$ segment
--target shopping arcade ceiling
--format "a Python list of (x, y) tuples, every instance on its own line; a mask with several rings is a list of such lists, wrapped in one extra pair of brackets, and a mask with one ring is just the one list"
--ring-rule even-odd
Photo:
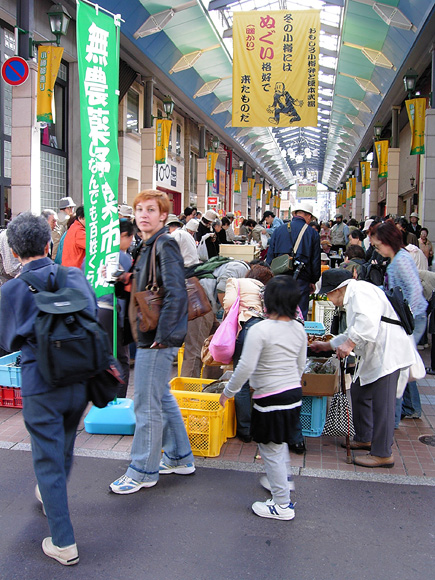
[[(427, 0), (384, 0), (383, 4), (370, 0), (236, 0), (214, 0), (210, 2), (174, 0), (169, 5), (162, 0), (149, 1), (145, 0), (103, 0), (100, 4), (115, 13), (121, 13), (124, 22), (121, 29), (133, 58), (142, 53), (146, 58), (142, 63), (159, 81), (171, 95), (179, 107), (220, 137), (222, 143), (231, 148), (279, 189), (287, 189), (295, 180), (296, 171), (316, 171), (320, 181), (334, 190), (346, 175), (347, 169), (357, 163), (361, 146), (369, 147), (372, 141), (373, 125), (384, 117), (393, 104), (400, 104), (405, 97), (402, 78), (411, 50), (414, 52), (418, 39), (434, 20), (434, 2)], [(321, 8), (322, 35), (320, 45), (318, 127), (296, 128), (234, 128), (231, 124), (232, 72), (231, 26), (233, 10), (269, 9)], [(413, 68), (427, 67), (430, 57), (426, 46), (423, 62), (420, 58)], [(393, 88), (396, 101), (392, 101)], [(148, 35), (150, 27), (155, 29)]]

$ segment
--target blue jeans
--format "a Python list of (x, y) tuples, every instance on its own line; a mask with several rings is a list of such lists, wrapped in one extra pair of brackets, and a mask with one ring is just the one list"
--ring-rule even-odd
[(88, 400), (85, 384), (77, 384), (51, 390), (42, 394), (23, 397), (23, 417), (31, 439), (34, 470), (45, 509), (53, 543), (59, 547), (64, 547), (75, 543), (74, 534), (69, 514), (67, 495), (67, 481), (72, 465), (73, 450), (77, 427)]
[(304, 320), (307, 320), (309, 306), (310, 286), (310, 282), (303, 280), (297, 279), (298, 283), (301, 294), (299, 305), (300, 309), (301, 309)]
[[(402, 414), (407, 415), (415, 414), (421, 417), (421, 403), (418, 389), (416, 381), (410, 381), (407, 385), (403, 394), (403, 398), (396, 399), (395, 428), (398, 428)], [(414, 318), (415, 326), (413, 336), (416, 345), (417, 345), (424, 333), (427, 326), (427, 318), (426, 313), (422, 315), (419, 315)]]
[(164, 459), (167, 464), (173, 466), (181, 465), (194, 461), (193, 456), (181, 413), (176, 400), (170, 391), (169, 380), (173, 361), (179, 348), (172, 347), (161, 349), (150, 349), (138, 348), (135, 357), (134, 402), (136, 424), (131, 453), (131, 463), (127, 470), (126, 475), (136, 481), (142, 482), (149, 481), (157, 481), (159, 477), (159, 466), (162, 455), (161, 450), (164, 449)]

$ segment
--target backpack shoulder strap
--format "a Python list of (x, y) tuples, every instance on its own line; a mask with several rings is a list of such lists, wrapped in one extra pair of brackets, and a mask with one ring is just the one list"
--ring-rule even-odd
[(46, 287), (44, 283), (40, 280), (33, 274), (30, 272), (25, 272), (20, 274), (19, 279), (23, 280), (29, 287), (32, 291), (42, 292), (46, 290)]
[(67, 278), (68, 270), (68, 268), (64, 266), (59, 265), (57, 271), (55, 279), (55, 288), (58, 289), (65, 287)]
[(302, 227), (295, 244), (293, 249), (293, 253), (296, 255), (298, 249), (301, 242), (303, 236), (308, 227), (308, 224), (305, 223), (303, 227)]
[(59, 265), (57, 271), (54, 284), (54, 287), (50, 289), (47, 285), (42, 282), (39, 278), (30, 272), (25, 272), (20, 274), (19, 278), (21, 279), (34, 291), (40, 292), (56, 290), (60, 288), (65, 287), (67, 276), (68, 268)]

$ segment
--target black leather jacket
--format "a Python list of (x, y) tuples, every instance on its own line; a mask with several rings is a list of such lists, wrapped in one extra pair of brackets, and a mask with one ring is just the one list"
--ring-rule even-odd
[[(163, 287), (165, 292), (157, 329), (146, 333), (140, 332), (137, 318), (135, 324), (137, 331), (137, 347), (148, 348), (155, 342), (170, 347), (179, 347), (183, 344), (187, 329), (187, 294), (185, 284), (184, 267), (178, 244), (167, 232), (166, 228), (163, 228), (143, 244), (140, 254), (133, 271), (136, 282), (136, 291), (143, 291), (147, 285), (152, 247), (156, 242), (156, 272), (158, 285)], [(161, 235), (158, 240), (155, 239)]]

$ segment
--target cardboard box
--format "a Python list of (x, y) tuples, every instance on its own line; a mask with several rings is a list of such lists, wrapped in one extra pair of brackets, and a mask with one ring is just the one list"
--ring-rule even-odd
[[(302, 394), (305, 396), (331, 396), (339, 391), (339, 364), (337, 359), (333, 359), (336, 367), (335, 374), (304, 373), (301, 380), (302, 388)], [(315, 358), (311, 360), (322, 362), (326, 362), (328, 358)]]
[(259, 256), (259, 251), (256, 245), (244, 244), (220, 244), (219, 248), (220, 252), (220, 256), (230, 257), (236, 260), (242, 260), (248, 262)]

